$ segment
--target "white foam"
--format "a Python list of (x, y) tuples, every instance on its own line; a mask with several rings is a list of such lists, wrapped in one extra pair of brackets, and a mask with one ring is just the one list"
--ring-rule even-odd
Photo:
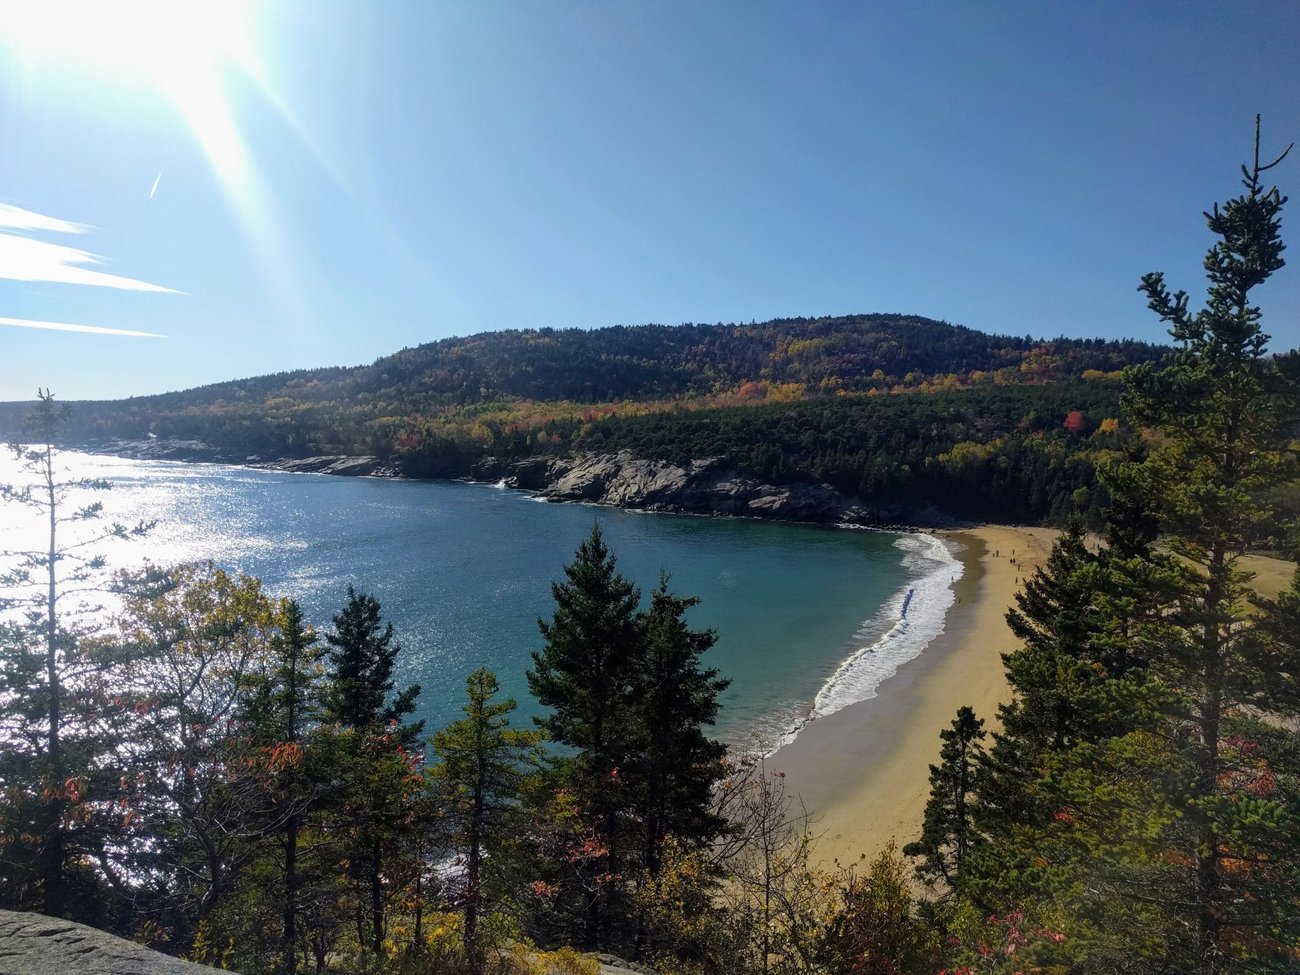
[(898, 538), (894, 545), (903, 551), (903, 565), (909, 570), (909, 580), (854, 636), (860, 648), (850, 654), (820, 688), (809, 711), (791, 721), (789, 715), (778, 739), (771, 744), (768, 754), (791, 742), (808, 722), (877, 696), (877, 689), (905, 663), (917, 657), (944, 629), (946, 615), (955, 600), (953, 585), (962, 574), (963, 566), (939, 537), (916, 533)]

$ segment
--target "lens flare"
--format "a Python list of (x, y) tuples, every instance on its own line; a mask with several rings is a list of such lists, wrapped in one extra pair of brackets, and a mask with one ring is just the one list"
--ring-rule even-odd
[[(66, 64), (108, 79), (141, 79), (173, 103), (201, 148), (248, 239), (271, 277), (283, 282), (288, 278), (284, 250), (276, 230), (273, 202), (233, 111), (227, 84), (235, 73), (243, 73), (266, 92), (266, 80), (253, 43), (252, 0), (0, 0), (0, 43), (29, 68), (46, 61), (58, 67)], [(123, 111), (139, 110), (137, 105), (124, 101)]]

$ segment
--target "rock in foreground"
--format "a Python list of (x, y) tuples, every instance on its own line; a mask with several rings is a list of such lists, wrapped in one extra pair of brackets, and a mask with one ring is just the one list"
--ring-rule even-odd
[(154, 975), (214, 975), (218, 970), (177, 959), (84, 925), (33, 913), (19, 913), (0, 910), (0, 975)]

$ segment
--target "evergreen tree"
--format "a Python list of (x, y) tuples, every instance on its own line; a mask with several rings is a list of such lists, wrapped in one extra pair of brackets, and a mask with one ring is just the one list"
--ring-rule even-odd
[(105, 480), (69, 477), (60, 465), (57, 445), (71, 414), (67, 404), (58, 405), (49, 390), (39, 390), (37, 402), (23, 423), (27, 442), (10, 445), (26, 483), (0, 484), (0, 500), (30, 509), (40, 519), (39, 544), (0, 554), (0, 611), (9, 615), (0, 625), (4, 651), (0, 656), (0, 782), (4, 782), (0, 810), (0, 904), (93, 921), (98, 898), (85, 896), (96, 881), (86, 871), (74, 868), (97, 843), (98, 818), (86, 797), (112, 780), (111, 741), (98, 717), (104, 706), (105, 683), (118, 658), (94, 638), (98, 625), (86, 595), (107, 587), (104, 557), (94, 549), (101, 541), (146, 535), (151, 524), (103, 524), (103, 503), (91, 499), (111, 486)]
[(273, 641), (271, 665), (266, 673), (258, 676), (245, 693), (241, 714), (250, 751), (261, 756), (267, 772), (267, 785), (275, 803), (282, 889), (279, 972), (291, 975), (297, 971), (297, 926), (299, 891), (299, 836), (319, 790), (307, 761), (309, 734), (319, 714), (321, 683), (316, 670), (323, 654), (314, 631), (307, 625), (297, 601), (286, 599), (278, 607), (279, 630)]
[(509, 727), (509, 716), (516, 708), (514, 700), (494, 701), (500, 687), (493, 672), (480, 668), (466, 679), (467, 702), (463, 709), (466, 715), (432, 736), (431, 743), (439, 762), (430, 769), (435, 800), (452, 831), (452, 847), (463, 861), (464, 873), (455, 900), (463, 914), (463, 948), (471, 973), (481, 973), (485, 962), (479, 924), (486, 910), (510, 893), (511, 886), (522, 882), (511, 870), (517, 862), (511, 851), (526, 828), (520, 803), (526, 780), (540, 768), (542, 734)]
[(321, 719), (335, 728), (326, 738), (332, 777), (338, 784), (330, 801), (348, 827), (338, 836), (343, 847), (338, 851), (355, 893), (357, 939), (376, 959), (383, 955), (388, 905), (404, 888), (397, 877), (417, 874), (422, 867), (410, 858), (423, 811), (419, 797), (423, 785), (410, 750), (423, 731), (423, 721), (403, 722), (414, 710), (420, 687), (415, 684), (393, 696), (395, 662), (400, 649), (390, 623), (383, 623), (379, 601), (349, 585), (345, 608), (333, 617), (333, 630), (325, 635), (329, 647)]
[(599, 879), (619, 876), (627, 843), (625, 816), (631, 800), (623, 778), (631, 752), (633, 722), (628, 719), (638, 669), (641, 638), (637, 618), (640, 591), (617, 570), (615, 557), (607, 548), (598, 522), (564, 571), (567, 580), (551, 585), (557, 608), (551, 621), (538, 620), (545, 646), (531, 655), (535, 666), (526, 673), (530, 691), (551, 713), (538, 721), (552, 739), (575, 750), (560, 760), (563, 780), (596, 832), (596, 854), (587, 858), (583, 887), (584, 939), (588, 948), (599, 946), (613, 895), (612, 883)]
[(986, 757), (981, 742), (985, 736), (982, 719), (978, 719), (970, 707), (960, 707), (951, 727), (940, 732), (942, 743), (939, 765), (930, 765), (931, 793), (926, 805), (921, 839), (904, 847), (904, 855), (920, 858), (917, 872), (931, 884), (941, 880), (952, 890), (959, 890), (968, 857), (982, 839), (975, 827), (972, 799), (979, 787), (980, 766)]
[(1020, 599), (1009, 621), (1026, 646), (1005, 658), (1017, 698), (1008, 706), (980, 796), (999, 813), (980, 820), (991, 841), (961, 885), (981, 910), (1010, 910), (1019, 899), (1038, 914), (1062, 917), (1072, 959), (1085, 958), (1087, 970), (1211, 973), (1287, 970), (1300, 939), (1300, 872), (1294, 852), (1300, 836), (1300, 770), (1294, 735), (1282, 731), (1296, 714), (1300, 650), (1293, 627), (1300, 591), (1294, 588), (1275, 602), (1253, 598), (1243, 556), (1287, 537), (1274, 505), (1277, 489), (1296, 478), (1297, 390), (1269, 353), (1251, 291), (1283, 266), (1279, 219), (1284, 197), (1262, 185), (1257, 138), (1255, 162), (1243, 169), (1245, 193), (1205, 215), (1218, 240), (1204, 262), (1210, 285), (1206, 306), (1192, 313), (1186, 293), (1170, 293), (1159, 273), (1145, 276), (1140, 287), (1179, 345), (1162, 368), (1142, 367), (1127, 372), (1126, 410), (1147, 438), (1105, 478), (1112, 500), (1105, 549), (1092, 557), (1068, 534)]
[[(331, 649), (328, 655), (328, 679), (322, 719), (351, 729), (370, 730), (397, 722), (413, 712), (420, 685), (412, 685), (389, 699), (394, 687), (393, 668), (401, 647), (394, 639), (392, 624), (382, 622), (380, 603), (372, 596), (358, 591), (349, 584), (345, 608), (332, 618), (334, 630), (325, 635)], [(418, 738), (424, 728), (423, 721), (401, 725), (401, 740), (408, 746)]]
[(1143, 709), (1133, 707), (1144, 681), (1141, 657), (1134, 657), (1131, 601), (1120, 612), (1123, 590), (1111, 564), (1114, 548), (1091, 554), (1085, 545), (1081, 526), (1073, 520), (1054, 544), (1048, 559), (1026, 582), (1006, 616), (1010, 630), (1021, 642), (1021, 648), (1002, 655), (1008, 683), (1015, 697), (999, 707), (1001, 731), (993, 733), (994, 744), (981, 778), (981, 816), (990, 821), (1000, 817), (1007, 826), (1039, 822), (1058, 802), (1042, 779), (1049, 755), (1062, 753), (1082, 742), (1093, 742), (1124, 733), (1136, 726)]
[(711, 811), (713, 787), (724, 775), (725, 745), (706, 736), (705, 728), (714, 725), (719, 707), (718, 697), (731, 682), (719, 677), (716, 669), (701, 667), (701, 657), (716, 643), (716, 635), (712, 630), (692, 631), (684, 616), (699, 601), (696, 597), (677, 597), (668, 590), (668, 575), (664, 573), (640, 622), (642, 649), (630, 696), (636, 736), (628, 776), (642, 825), (641, 864), (653, 878), (659, 872), (668, 838), (676, 839), (682, 851), (708, 844), (721, 833), (726, 824)]
[(1170, 293), (1160, 273), (1147, 274), (1140, 285), (1151, 309), (1167, 322), (1178, 347), (1165, 369), (1130, 369), (1126, 407), (1136, 422), (1158, 431), (1159, 439), (1129, 478), (1142, 497), (1155, 503), (1163, 547), (1140, 565), (1152, 582), (1161, 618), (1141, 635), (1150, 671), (1169, 691), (1166, 732), (1174, 746), (1167, 795), (1179, 823), (1170, 829), (1170, 841), (1189, 865), (1182, 894), (1190, 904), (1193, 942), (1185, 947), (1188, 966), (1200, 972), (1240, 969), (1246, 956), (1293, 945), (1300, 932), (1296, 877), (1271, 860), (1278, 830), (1300, 812), (1286, 796), (1251, 784), (1251, 773), (1285, 758), (1266, 753), (1270, 716), (1286, 715), (1295, 702), (1278, 693), (1277, 672), (1300, 672), (1300, 652), (1292, 645), (1263, 639), (1268, 628), (1247, 612), (1250, 575), (1240, 563), (1247, 551), (1285, 536), (1273, 509), (1273, 491), (1295, 477), (1296, 391), (1270, 356), (1252, 291), (1283, 266), (1280, 213), (1286, 199), (1262, 183), (1261, 175), (1282, 160), (1260, 165), (1258, 118), (1253, 166), (1242, 168), (1245, 193), (1206, 214), (1209, 229), (1219, 238), (1203, 262), (1210, 284), (1206, 306), (1192, 313), (1186, 292)]

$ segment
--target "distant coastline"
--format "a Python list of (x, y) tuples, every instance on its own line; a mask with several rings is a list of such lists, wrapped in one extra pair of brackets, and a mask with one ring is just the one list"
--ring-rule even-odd
[(343, 476), (362, 476), (400, 478), (405, 476), (396, 465), (371, 455), (328, 454), (301, 458), (264, 458), (256, 455), (240, 454), (218, 448), (200, 441), (149, 438), (87, 441), (69, 445), (67, 449), (135, 460), (193, 463), (210, 463), (298, 473), (319, 473)]
[[(581, 502), (630, 510), (749, 518), (907, 532), (957, 527), (958, 521), (929, 506), (906, 511), (895, 507), (869, 507), (824, 483), (802, 481), (774, 484), (740, 471), (717, 458), (698, 458), (682, 464), (642, 459), (625, 451), (614, 454), (585, 453), (573, 458), (536, 457), (517, 460), (483, 457), (459, 477), (411, 478), (425, 480), (459, 480), (494, 484), (531, 492), (550, 502)], [(329, 454), (297, 458), (237, 454), (199, 441), (152, 438), (85, 441), (68, 446), (73, 450), (137, 460), (219, 464), (294, 473), (312, 473), (360, 477), (410, 478), (397, 463), (371, 455)]]

